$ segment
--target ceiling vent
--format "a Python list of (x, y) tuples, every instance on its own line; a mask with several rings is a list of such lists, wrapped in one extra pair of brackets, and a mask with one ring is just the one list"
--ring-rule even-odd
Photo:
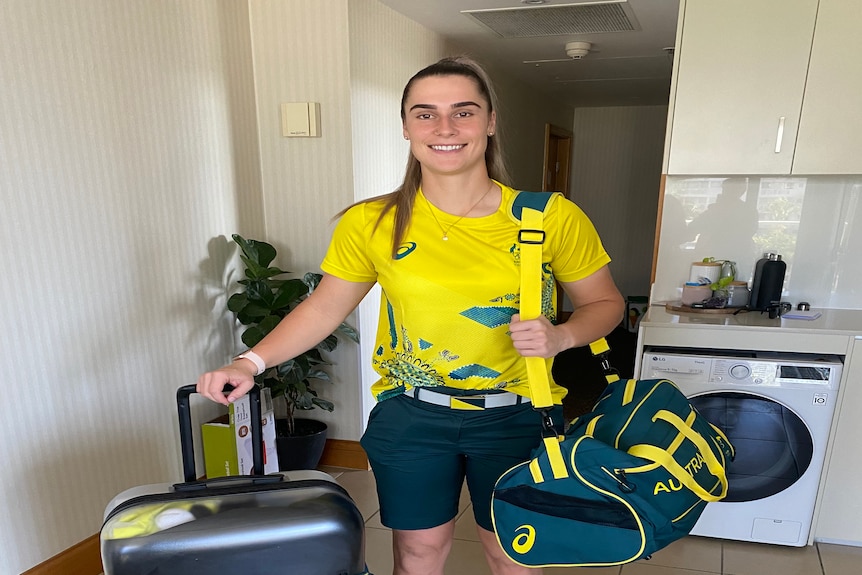
[(466, 10), (461, 13), (471, 17), (484, 26), (504, 38), (515, 38), (633, 31), (640, 29), (627, 1), (623, 0), (607, 0), (609, 1), (547, 6), (535, 6), (498, 9)]

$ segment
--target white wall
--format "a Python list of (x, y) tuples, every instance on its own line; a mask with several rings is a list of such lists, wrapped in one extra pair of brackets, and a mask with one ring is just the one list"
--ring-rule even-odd
[(582, 208), (594, 223), (612, 260), (609, 267), (623, 296), (645, 296), (649, 294), (656, 217), (660, 186), (667, 106), (639, 106), (632, 107), (579, 108), (575, 109), (572, 174), (570, 198)]
[(230, 357), (234, 329), (224, 315), (229, 250), (225, 235), (238, 230), (248, 234), (261, 233), (260, 190), (247, 9), (244, 3), (228, 1), (123, 0), (9, 0), (0, 12), (0, 188), (0, 241), (4, 279), (0, 286), (1, 349), (0, 368), (5, 375), (0, 508), (0, 575), (18, 574), (98, 531), (104, 506), (113, 495), (133, 485), (180, 478), (174, 400), (176, 386), (193, 382), (201, 371)]
[[(266, 239), (280, 251), (277, 262), (281, 268), (301, 275), (310, 271), (318, 272), (332, 231), (331, 217), (353, 201), (350, 47), (347, 0), (316, 2), (273, 0), (256, 0), (250, 3), (261, 157), (261, 167)], [(359, 410), (361, 387), (358, 369), (359, 347), (345, 338), (330, 356), (333, 382), (318, 384), (317, 391), (337, 405), (333, 414), (317, 409), (306, 415), (328, 423), (328, 438), (357, 439), (361, 424)], [(284, 138), (281, 133), (280, 103), (308, 101), (320, 103), (321, 136), (313, 138)], [(356, 317), (350, 317), (347, 322), (356, 325)]]
[(493, 78), (499, 101), (499, 137), (502, 138), (504, 155), (512, 178), (512, 185), (517, 189), (536, 191), (542, 190), (542, 183), (544, 162), (545, 126), (549, 123), (567, 130), (573, 125), (574, 111), (573, 107), (543, 95), (532, 86), (511, 79), (489, 68), (489, 72)]

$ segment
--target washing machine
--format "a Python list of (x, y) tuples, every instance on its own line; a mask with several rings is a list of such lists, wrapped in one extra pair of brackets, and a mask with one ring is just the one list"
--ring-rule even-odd
[(792, 354), (739, 351), (668, 348), (645, 348), (641, 364), (641, 379), (666, 378), (675, 382), (701, 414), (725, 432), (736, 451), (735, 459), (727, 466), (728, 493), (725, 499), (707, 505), (691, 534), (718, 538), (795, 546), (807, 545), (836, 402), (843, 362), (841, 357), (833, 355)]

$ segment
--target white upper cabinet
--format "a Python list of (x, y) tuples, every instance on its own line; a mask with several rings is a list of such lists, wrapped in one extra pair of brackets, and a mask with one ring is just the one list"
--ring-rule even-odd
[(737, 174), (787, 174), (791, 171), (819, 0), (688, 0), (681, 11), (682, 21), (669, 144), (668, 173), (684, 175)]
[(862, 0), (821, 0), (818, 13), (792, 171), (795, 174), (862, 174), (862, 53)]

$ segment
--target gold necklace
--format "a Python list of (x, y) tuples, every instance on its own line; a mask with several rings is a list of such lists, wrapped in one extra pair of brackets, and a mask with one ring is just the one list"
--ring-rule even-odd
[(469, 210), (459, 217), (451, 224), (447, 227), (444, 227), (440, 222), (431, 206), (431, 202), (426, 198), (426, 202), (429, 204), (428, 208), (440, 229), (443, 233), (442, 238), (443, 241), (449, 241), (448, 232), (452, 230), (457, 224), (477, 207), (491, 191), (496, 186), (492, 180), (491, 186), (479, 199), (479, 200), (472, 205)]

